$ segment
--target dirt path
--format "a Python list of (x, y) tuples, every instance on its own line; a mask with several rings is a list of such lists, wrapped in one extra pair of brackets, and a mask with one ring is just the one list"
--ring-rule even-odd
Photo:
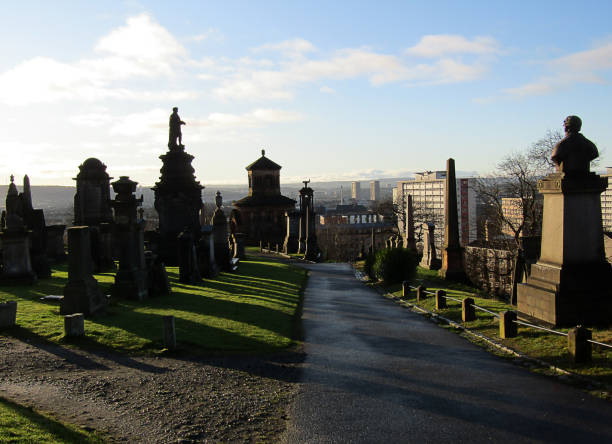
[(49, 412), (59, 419), (107, 433), (115, 440), (121, 442), (247, 442), (265, 439), (274, 440), (285, 428), (284, 412), (297, 390), (302, 353), (288, 352), (263, 357), (239, 356), (199, 358), (178, 355), (174, 357), (132, 357), (106, 352), (77, 350), (50, 344), (29, 343), (18, 339), (0, 337), (0, 396)]

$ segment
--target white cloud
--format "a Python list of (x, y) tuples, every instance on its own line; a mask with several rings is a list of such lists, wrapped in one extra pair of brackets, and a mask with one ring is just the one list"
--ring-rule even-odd
[(440, 35), (429, 35), (423, 36), (419, 42), (413, 47), (406, 49), (406, 54), (423, 57), (433, 58), (451, 54), (494, 54), (499, 52), (499, 46), (496, 40), (490, 37), (481, 36), (473, 38), (472, 40), (460, 35), (438, 34)]
[(325, 94), (334, 94), (336, 93), (335, 89), (332, 88), (327, 86), (322, 86), (319, 91)]
[(365, 48), (339, 50), (328, 59), (311, 59), (303, 58), (280, 61), (276, 70), (268, 69), (263, 70), (247, 69), (235, 65), (233, 70), (229, 69), (221, 85), (213, 90), (214, 94), (223, 99), (259, 100), (272, 99), (289, 99), (293, 97), (295, 88), (301, 85), (327, 79), (348, 79), (366, 77), (372, 85), (378, 86), (393, 82), (404, 82), (411, 86), (427, 84), (440, 84), (470, 81), (481, 77), (487, 68), (484, 63), (477, 61), (470, 64), (449, 58), (445, 58), (429, 63), (409, 64), (396, 55), (376, 53)]
[(550, 73), (525, 84), (516, 87), (504, 89), (504, 93), (514, 96), (525, 96), (549, 94), (578, 83), (606, 83), (605, 74), (612, 70), (612, 42), (605, 42), (592, 49), (577, 52), (545, 62), (544, 64)]
[(189, 40), (191, 40), (199, 43), (206, 40), (211, 40), (220, 41), (224, 38), (222, 34), (219, 29), (215, 28), (209, 28), (204, 32), (190, 37)]
[(0, 74), (0, 101), (11, 105), (22, 105), (72, 99), (94, 101), (108, 98), (146, 100), (170, 97), (177, 93), (180, 98), (189, 98), (194, 96), (193, 92), (145, 91), (118, 85), (119, 81), (142, 77), (149, 78), (175, 75), (174, 66), (188, 57), (187, 52), (169, 32), (145, 13), (128, 19), (126, 25), (116, 29), (100, 39), (94, 50), (102, 56), (78, 60), (71, 63), (65, 63), (46, 57), (38, 57), (24, 61), (13, 68)]
[(294, 38), (296, 39), (282, 41), (277, 43), (270, 43), (262, 45), (253, 49), (254, 52), (271, 51), (277, 51), (289, 55), (297, 55), (302, 53), (315, 51), (316, 49), (314, 45), (306, 40), (299, 38)]

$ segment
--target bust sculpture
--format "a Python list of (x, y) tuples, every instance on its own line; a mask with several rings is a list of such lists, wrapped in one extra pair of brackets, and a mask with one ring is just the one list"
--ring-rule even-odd
[[(169, 119), (169, 140), (168, 147), (172, 149), (176, 147), (184, 147), (182, 144), (182, 138), (181, 125), (187, 124), (179, 118), (178, 112), (178, 108), (174, 107)], [(176, 143), (178, 138), (178, 144)]]
[(565, 137), (557, 143), (552, 152), (551, 158), (557, 167), (557, 171), (569, 174), (584, 174), (589, 172), (590, 162), (599, 156), (598, 151), (594, 143), (583, 136), (580, 132), (582, 122), (578, 116), (568, 116), (564, 121)]

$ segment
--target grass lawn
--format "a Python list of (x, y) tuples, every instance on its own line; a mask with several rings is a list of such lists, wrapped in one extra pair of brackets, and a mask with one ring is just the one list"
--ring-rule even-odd
[[(284, 348), (295, 343), (295, 334), (302, 288), (306, 279), (306, 270), (267, 258), (249, 257), (240, 263), (238, 271), (234, 273), (221, 273), (216, 279), (206, 280), (200, 285), (189, 285), (178, 282), (178, 267), (167, 267), (172, 289), (172, 295), (151, 299), (141, 302), (113, 299), (105, 314), (85, 319), (86, 338), (78, 341), (76, 345), (109, 347), (119, 351), (155, 353), (162, 350), (162, 315), (175, 315), (178, 346), (206, 350), (264, 352)], [(25, 337), (33, 337), (57, 343), (64, 342), (63, 317), (59, 313), (59, 302), (42, 302), (39, 297), (51, 294), (61, 295), (68, 278), (65, 265), (55, 269), (51, 278), (42, 280), (32, 286), (0, 287), (0, 302), (14, 300), (18, 302), (17, 327), (2, 333)], [(105, 294), (109, 294), (114, 280), (113, 272), (94, 275)]]
[(0, 443), (103, 443), (104, 441), (100, 435), (84, 431), (74, 426), (66, 425), (44, 415), (34, 412), (32, 409), (24, 407), (4, 399), (0, 397)]
[[(414, 291), (404, 300), (464, 325), (471, 330), (480, 333), (524, 354), (544, 361), (577, 374), (588, 376), (607, 384), (612, 385), (612, 350), (603, 348), (593, 345), (592, 362), (584, 364), (573, 364), (567, 351), (567, 337), (552, 334), (545, 331), (526, 327), (519, 325), (519, 334), (516, 338), (504, 339), (499, 339), (499, 327), (498, 320), (491, 315), (476, 309), (477, 320), (465, 323), (461, 322), (461, 303), (447, 299), (448, 308), (439, 311), (435, 309), (435, 299), (433, 295), (427, 295), (427, 299), (416, 304), (416, 292)], [(502, 301), (490, 298), (478, 293), (478, 289), (467, 285), (448, 282), (438, 277), (437, 271), (427, 270), (419, 267), (412, 286), (424, 285), (430, 291), (441, 289), (445, 290), (450, 297), (461, 299), (469, 296), (474, 298), (475, 304), (496, 313), (507, 310), (516, 310), (516, 308)], [(612, 329), (592, 328), (594, 340), (606, 343), (612, 344)], [(397, 297), (402, 297), (401, 285), (396, 285), (385, 289)], [(557, 331), (568, 332), (567, 328), (556, 328)]]

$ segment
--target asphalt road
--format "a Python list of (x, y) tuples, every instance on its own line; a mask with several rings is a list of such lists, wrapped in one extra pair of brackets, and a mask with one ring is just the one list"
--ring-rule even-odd
[(419, 316), (382, 297), (356, 280), (348, 264), (317, 264), (307, 267), (312, 271), (306, 291), (303, 317), (306, 359), (304, 364), (303, 389), (290, 410), (288, 428), (284, 438), (286, 443), (331, 443), (470, 442), (531, 442), (612, 443), (612, 405), (555, 380), (530, 373), (525, 369), (488, 353), (453, 333), (440, 328)]

